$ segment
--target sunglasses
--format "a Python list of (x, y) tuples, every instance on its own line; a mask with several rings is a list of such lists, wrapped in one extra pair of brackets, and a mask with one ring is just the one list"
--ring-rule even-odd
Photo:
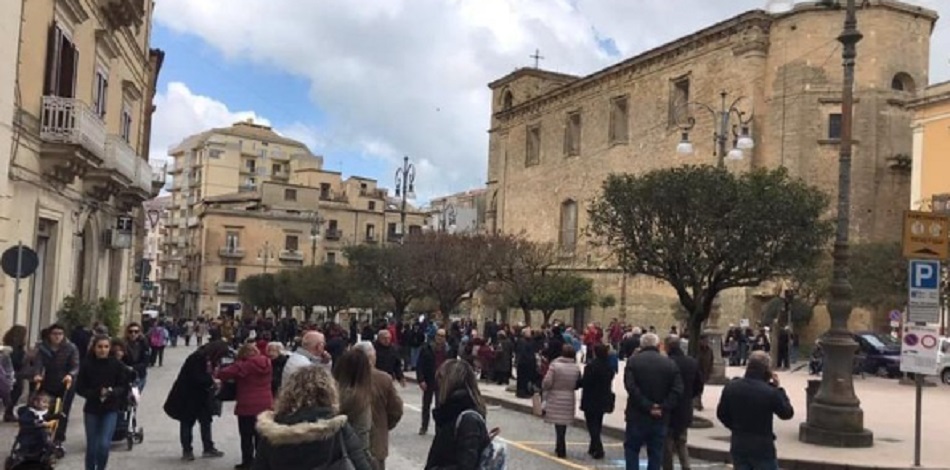
[(140, 333), (140, 330), (136, 329), (135, 329), (127, 331), (131, 334), (135, 334)]

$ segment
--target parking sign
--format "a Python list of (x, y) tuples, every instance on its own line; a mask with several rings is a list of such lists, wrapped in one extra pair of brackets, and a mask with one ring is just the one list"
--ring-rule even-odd
[(940, 262), (935, 260), (911, 260), (909, 264), (908, 293), (908, 321), (912, 323), (939, 323), (940, 313)]

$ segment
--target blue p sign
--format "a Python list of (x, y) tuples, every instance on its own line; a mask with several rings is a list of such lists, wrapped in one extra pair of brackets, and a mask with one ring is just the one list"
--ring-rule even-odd
[(938, 290), (940, 265), (939, 261), (923, 260), (914, 260), (910, 262), (910, 288)]

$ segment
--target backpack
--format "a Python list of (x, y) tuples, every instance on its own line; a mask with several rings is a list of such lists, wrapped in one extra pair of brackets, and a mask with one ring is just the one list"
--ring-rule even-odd
[[(507, 448), (505, 444), (499, 440), (491, 439), (489, 443), (481, 451), (477, 468), (479, 470), (507, 470)], [(486, 436), (488, 433), (487, 424), (482, 416), (477, 411), (469, 409), (464, 411), (456, 418), (455, 429), (456, 434), (464, 416), (470, 414), (476, 417), (485, 429)]]
[(161, 327), (156, 326), (150, 331), (149, 338), (151, 347), (164, 347), (164, 336)]

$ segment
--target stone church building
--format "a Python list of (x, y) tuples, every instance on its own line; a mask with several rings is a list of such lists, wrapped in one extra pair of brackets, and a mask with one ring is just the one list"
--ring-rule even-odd
[[(519, 69), (490, 83), (492, 102), (487, 186), (489, 202), (487, 228), (507, 233), (523, 233), (530, 239), (557, 243), (562, 248), (564, 267), (593, 278), (598, 295), (613, 294), (618, 305), (604, 312), (595, 306), (587, 318), (605, 321), (624, 315), (628, 322), (668, 329), (677, 300), (668, 285), (640, 276), (625, 276), (606, 252), (592, 248), (584, 232), (588, 222), (587, 207), (611, 172), (639, 173), (684, 164), (716, 164), (713, 135), (717, 126), (712, 114), (688, 103), (702, 102), (719, 111), (722, 91), (752, 120), (750, 130), (756, 145), (741, 160), (725, 162), (735, 172), (784, 166), (793, 174), (827, 191), (832, 198), (836, 196), (842, 84), (841, 47), (837, 40), (845, 15), (843, 10), (806, 2), (783, 14), (751, 10), (583, 77), (529, 68)], [(852, 240), (897, 239), (909, 195), (912, 145), (911, 114), (904, 104), (928, 83), (930, 39), (938, 14), (895, 0), (865, 0), (859, 9), (858, 21), (865, 38), (859, 43), (856, 71), (852, 211)], [(723, 325), (746, 317), (754, 324), (763, 302), (780, 293), (779, 285), (731, 291), (723, 295)], [(677, 154), (682, 124), (689, 116), (696, 119), (690, 134), (695, 150), (691, 157)]]

